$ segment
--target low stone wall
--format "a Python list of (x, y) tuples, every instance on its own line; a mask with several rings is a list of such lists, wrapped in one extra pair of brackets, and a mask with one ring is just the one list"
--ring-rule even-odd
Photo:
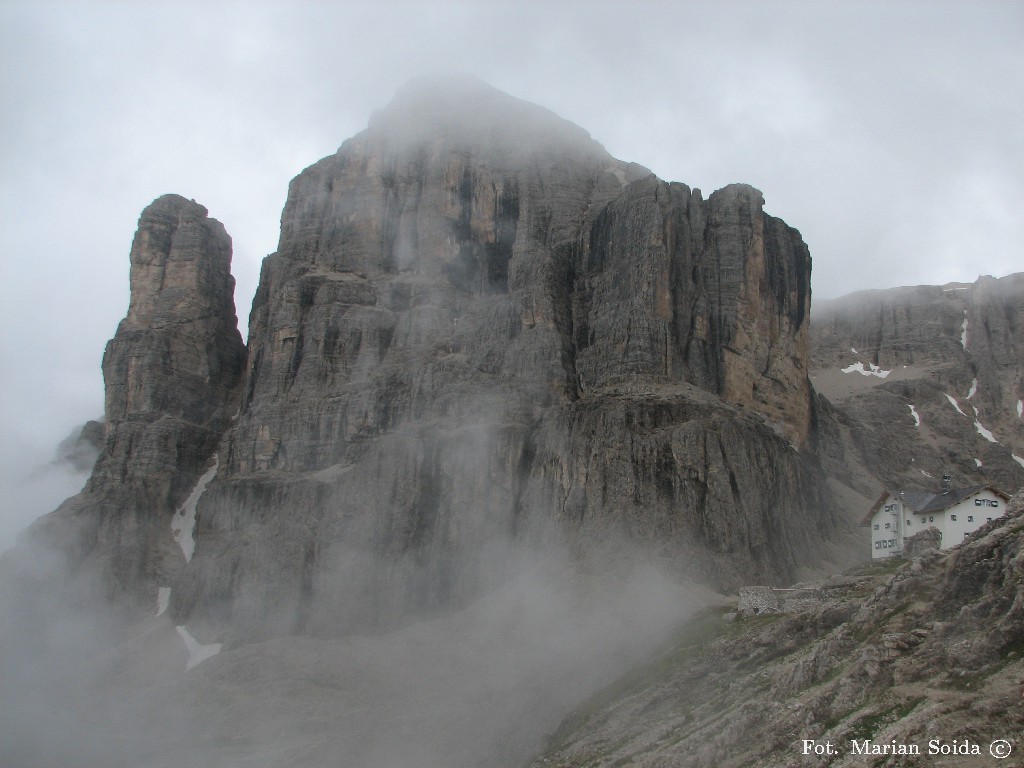
[(776, 590), (768, 586), (751, 586), (740, 588), (739, 593), (739, 598), (737, 606), (737, 613), (744, 615), (758, 615), (766, 613), (776, 613), (782, 610), (782, 601), (776, 594)]
[(800, 588), (784, 589), (767, 586), (749, 586), (740, 589), (736, 612), (740, 615), (756, 615), (793, 612), (810, 606), (819, 604), (826, 599), (822, 590), (815, 588)]

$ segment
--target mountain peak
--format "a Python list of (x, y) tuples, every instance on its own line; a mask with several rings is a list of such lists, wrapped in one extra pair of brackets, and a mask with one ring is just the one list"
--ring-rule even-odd
[(437, 72), (422, 75), (412, 78), (399, 87), (392, 100), (391, 105), (407, 101), (415, 101), (427, 98), (445, 100), (490, 99), (519, 101), (476, 76), (459, 72)]
[(459, 145), (499, 147), (508, 150), (528, 151), (548, 148), (555, 151), (607, 155), (604, 149), (586, 130), (543, 107), (512, 96), (471, 75), (454, 73), (425, 75), (412, 79), (400, 87), (389, 104), (372, 115), (366, 133), (381, 137), (400, 147), (427, 143), (440, 139)]

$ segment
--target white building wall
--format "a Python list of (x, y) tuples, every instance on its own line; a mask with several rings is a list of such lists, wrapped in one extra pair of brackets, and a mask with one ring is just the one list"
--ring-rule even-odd
[(988, 522), (1005, 514), (1005, 501), (989, 489), (983, 489), (976, 494), (960, 502), (947, 510), (945, 514), (946, 519), (943, 531), (943, 547), (948, 548), (961, 543), (965, 536)]
[(899, 499), (889, 496), (874, 515), (871, 526), (872, 554), (872, 559), (879, 559), (901, 554), (903, 547), (902, 523), (903, 505)]
[(921, 514), (914, 512), (904, 505), (898, 497), (888, 496), (873, 517), (871, 523), (871, 550), (873, 560), (903, 554), (904, 539), (931, 527), (937, 528), (942, 534), (942, 548), (947, 549), (958, 545), (965, 537), (988, 522), (1005, 514), (1005, 501), (990, 489), (983, 489), (944, 511)]
[(903, 521), (903, 529), (904, 535), (908, 538), (924, 530), (928, 526), (920, 524), (920, 515), (916, 516), (909, 508), (904, 507), (902, 519)]

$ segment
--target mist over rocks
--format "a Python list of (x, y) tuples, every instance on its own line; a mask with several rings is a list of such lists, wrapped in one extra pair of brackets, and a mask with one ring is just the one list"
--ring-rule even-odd
[(74, 430), (58, 446), (53, 463), (66, 465), (77, 472), (86, 472), (91, 470), (102, 448), (105, 437), (105, 428), (101, 421), (90, 420)]

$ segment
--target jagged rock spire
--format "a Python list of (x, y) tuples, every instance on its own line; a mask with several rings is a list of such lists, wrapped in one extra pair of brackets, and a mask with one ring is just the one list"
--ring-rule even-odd
[(177, 195), (165, 195), (143, 210), (131, 250), (131, 295), (128, 313), (107, 346), (102, 363), (106, 388), (104, 445), (85, 490), (36, 523), (30, 535), (65, 552), (83, 590), (148, 602), (183, 560), (171, 537), (170, 518), (210, 461), (236, 407), (236, 396), (246, 354), (237, 326), (230, 269), (231, 242), (221, 223), (208, 217), (205, 207)]
[(106, 349), (103, 365), (106, 394), (105, 408), (108, 424), (124, 418), (169, 416), (202, 425), (217, 421), (227, 393), (236, 386), (244, 358), (244, 348), (238, 331), (234, 300), (234, 279), (230, 273), (231, 241), (220, 222), (208, 217), (205, 207), (177, 195), (164, 195), (143, 211), (131, 250), (131, 297), (128, 312)]

